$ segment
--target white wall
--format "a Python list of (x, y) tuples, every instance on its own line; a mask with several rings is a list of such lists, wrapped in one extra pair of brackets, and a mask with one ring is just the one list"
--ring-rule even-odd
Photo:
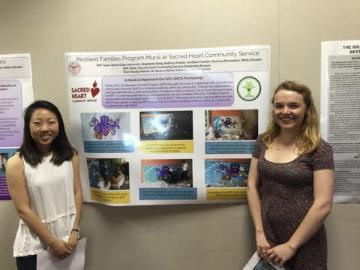
[[(65, 119), (69, 119), (66, 96), (66, 86), (64, 52), (77, 51), (108, 51), (165, 49), (270, 44), (272, 49), (271, 58), (271, 88), (275, 87), (280, 80), (295, 79), (304, 82), (313, 89), (316, 103), (320, 105), (320, 41), (325, 40), (360, 39), (359, 20), (360, 1), (354, 0), (199, 0), (137, 0), (104, 0), (100, 1), (92, 0), (0, 0), (0, 54), (28, 52), (32, 57), (34, 92), (36, 99), (47, 99), (59, 105)], [(203, 205), (124, 207), (109, 207), (85, 203), (81, 229), (88, 238), (86, 269), (91, 270), (105, 269), (194, 270), (240, 270), (255, 248), (252, 226), (247, 205)], [(354, 204), (335, 205), (327, 222), (329, 249), (329, 270), (357, 270), (360, 263), (360, 205)], [(15, 264), (11, 256), (13, 240), (17, 226), (17, 216), (11, 202), (1, 201), (0, 206), (0, 269), (15, 269)]]

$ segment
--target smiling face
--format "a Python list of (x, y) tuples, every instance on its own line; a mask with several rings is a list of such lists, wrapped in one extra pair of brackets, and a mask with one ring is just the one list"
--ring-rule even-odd
[(31, 136), (39, 150), (44, 153), (47, 153), (51, 151), (51, 143), (55, 140), (59, 133), (59, 125), (58, 120), (55, 114), (46, 109), (40, 108), (34, 111), (31, 116), (29, 124), (30, 132)]
[(274, 98), (273, 111), (273, 116), (275, 121), (282, 131), (286, 130), (291, 131), (295, 131), (300, 130), (307, 110), (304, 100), (303, 96), (295, 91), (281, 89), (275, 94)]

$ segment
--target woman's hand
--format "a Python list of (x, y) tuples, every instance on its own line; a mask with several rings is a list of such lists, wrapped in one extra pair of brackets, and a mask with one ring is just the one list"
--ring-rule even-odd
[(68, 241), (68, 245), (73, 249), (75, 249), (76, 245), (77, 245), (78, 237), (78, 232), (73, 230), (73, 232), (72, 230)]
[(54, 255), (55, 256), (60, 259), (63, 259), (70, 255), (72, 253), (73, 249), (68, 243), (62, 240), (58, 239), (56, 239), (50, 246), (51, 249)]
[(257, 251), (258, 255), (266, 260), (268, 260), (268, 251), (271, 247), (267, 240), (265, 235), (264, 232), (257, 232), (256, 235), (256, 239)]
[(292, 257), (293, 257), (297, 250), (288, 243), (284, 243), (276, 246), (270, 249), (269, 249), (267, 253), (269, 262), (270, 262), (275, 265), (278, 266), (282, 267), (285, 263), (287, 261)]

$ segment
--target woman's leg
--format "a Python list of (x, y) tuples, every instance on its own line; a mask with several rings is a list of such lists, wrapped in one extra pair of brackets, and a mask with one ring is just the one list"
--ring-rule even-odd
[(17, 268), (19, 270), (36, 270), (37, 266), (37, 259), (36, 255), (29, 255), (31, 256), (17, 257), (16, 256), (16, 260)]

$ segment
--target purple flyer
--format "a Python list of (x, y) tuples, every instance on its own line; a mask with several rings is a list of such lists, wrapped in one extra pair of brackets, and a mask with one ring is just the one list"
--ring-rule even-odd
[(23, 112), (22, 97), (21, 83), (16, 80), (4, 80), (0, 82), (0, 143), (1, 147), (17, 147), (21, 145), (22, 139), (23, 122), (22, 113)]

